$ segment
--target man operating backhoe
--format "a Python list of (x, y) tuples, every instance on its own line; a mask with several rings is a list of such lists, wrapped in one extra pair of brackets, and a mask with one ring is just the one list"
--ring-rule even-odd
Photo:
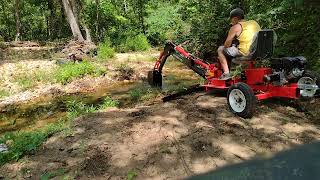
[[(253, 41), (256, 33), (260, 31), (261, 29), (259, 25), (256, 21), (252, 20), (245, 20), (244, 17), (244, 12), (241, 8), (236, 8), (230, 12), (230, 18), (232, 26), (229, 31), (228, 36), (223, 46), (218, 47), (218, 57), (224, 72), (219, 79), (223, 80), (227, 80), (231, 78), (231, 77), (228, 65), (227, 58), (233, 58), (241, 56), (246, 56), (250, 55), (250, 48)], [(238, 46), (232, 44), (232, 43), (234, 39), (237, 39), (239, 43)]]

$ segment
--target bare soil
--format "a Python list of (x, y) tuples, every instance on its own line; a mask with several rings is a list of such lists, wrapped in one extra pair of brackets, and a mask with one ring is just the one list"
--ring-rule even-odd
[(308, 118), (305, 114), (288, 105), (287, 101), (279, 100), (260, 103), (253, 119), (246, 120), (235, 116), (228, 110), (225, 97), (221, 94), (195, 93), (167, 103), (155, 102), (151, 104), (130, 109), (112, 109), (79, 118), (74, 122), (72, 135), (59, 134), (50, 138), (37, 152), (24, 158), (21, 162), (7, 164), (0, 168), (0, 173), (3, 177), (14, 178), (38, 179), (45, 173), (58, 171), (60, 169), (64, 169), (65, 174), (54, 178), (59, 179), (66, 176), (78, 179), (126, 179), (129, 172), (136, 174), (136, 179), (173, 179), (182, 178), (216, 169), (224, 166), (241, 162), (260, 157), (268, 157), (278, 152), (318, 140), (320, 136), (320, 132), (318, 122)]

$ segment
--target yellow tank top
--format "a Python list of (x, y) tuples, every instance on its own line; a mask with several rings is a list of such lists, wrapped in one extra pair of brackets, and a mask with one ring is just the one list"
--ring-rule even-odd
[(260, 26), (259, 25), (256, 21), (252, 20), (248, 20), (250, 21), (242, 21), (238, 23), (242, 26), (242, 31), (240, 35), (236, 38), (239, 40), (239, 46), (238, 46), (240, 53), (244, 55), (248, 55), (249, 54), (249, 50), (253, 40), (255, 34), (261, 30)]

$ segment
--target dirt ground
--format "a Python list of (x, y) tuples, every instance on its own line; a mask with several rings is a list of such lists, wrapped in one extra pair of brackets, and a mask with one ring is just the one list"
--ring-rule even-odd
[(112, 109), (83, 117), (78, 118), (75, 122), (72, 133), (67, 135), (61, 133), (52, 137), (35, 153), (24, 158), (20, 162), (8, 164), (0, 168), (1, 177), (24, 179), (38, 179), (47, 175), (56, 179), (68, 178), (73, 179), (125, 179), (133, 175), (138, 179), (178, 179), (220, 168), (224, 166), (262, 157), (269, 157), (278, 152), (292, 148), (298, 145), (310, 143), (320, 139), (319, 126), (316, 121), (307, 118), (305, 113), (298, 112), (284, 101), (279, 100), (260, 103), (254, 116), (250, 121), (235, 116), (228, 110), (225, 97), (219, 93), (195, 93), (167, 103), (157, 102), (144, 106), (140, 106), (133, 109)]
[[(255, 115), (252, 119), (242, 119), (232, 114), (228, 109), (225, 95), (220, 93), (207, 93), (202, 92), (184, 96), (178, 99), (164, 103), (158, 100), (131, 108), (119, 109), (115, 108), (85, 116), (76, 119), (70, 132), (59, 133), (51, 137), (36, 151), (26, 156), (18, 162), (7, 163), (0, 168), (0, 179), (115, 179), (158, 179), (179, 179), (221, 168), (225, 166), (258, 158), (270, 157), (279, 152), (303, 144), (311, 143), (320, 139), (319, 118), (319, 100), (307, 105), (312, 112), (298, 112), (294, 106), (286, 100), (272, 100), (259, 103)], [(142, 55), (138, 53), (124, 54), (116, 54), (117, 64), (127, 64), (136, 71), (133, 80), (140, 79), (146, 79), (147, 70), (151, 69), (154, 62), (150, 61), (159, 55), (153, 51), (151, 57)], [(58, 86), (53, 89), (59, 89), (59, 94), (80, 92), (84, 90), (88, 91), (104, 84), (111, 83), (117, 79), (107, 76), (100, 78), (86, 78), (75, 81), (65, 87)], [(44, 94), (51, 94), (53, 88), (49, 87), (40, 92), (34, 91), (28, 93), (24, 92), (1, 100), (0, 105), (16, 104), (21, 101), (26, 102)], [(180, 71), (181, 76), (185, 76), (186, 69), (178, 68), (164, 69), (168, 73)], [(115, 67), (108, 65), (108, 71), (112, 72), (116, 71)]]

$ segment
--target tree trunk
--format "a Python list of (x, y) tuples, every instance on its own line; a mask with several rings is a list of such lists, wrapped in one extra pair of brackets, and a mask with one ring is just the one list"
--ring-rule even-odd
[(96, 35), (97, 41), (100, 41), (99, 25), (99, 10), (100, 0), (95, 0), (96, 4), (96, 22), (95, 27), (96, 25), (96, 29), (95, 32), (96, 30)]
[(73, 12), (71, 3), (67, 0), (62, 0), (64, 8), (66, 14), (67, 20), (68, 21), (73, 34), (74, 39), (80, 41), (84, 41), (84, 39), (82, 35), (80, 30), (79, 25), (77, 22), (76, 18)]
[(86, 33), (86, 41), (88, 42), (92, 42), (92, 39), (90, 33), (90, 29), (85, 25), (83, 25), (83, 27)]
[(16, 32), (15, 41), (19, 41), (20, 39), (21, 27), (20, 14), (19, 10), (20, 12), (20, 0), (15, 0), (15, 10), (16, 26)]
[(72, 10), (75, 18), (79, 26), (80, 26), (78, 12), (78, 8), (76, 3), (75, 0), (69, 0), (69, 1), (71, 4)]
[(144, 23), (145, 7), (145, 2), (143, 0), (139, 0), (139, 9), (140, 9), (139, 13), (139, 17), (140, 25), (144, 35), (146, 35), (146, 28)]
[(53, 2), (53, 0), (49, 0), (47, 1), (49, 12), (50, 10), (50, 14), (48, 20), (48, 34), (50, 39), (56, 38), (57, 35), (56, 30), (56, 13), (55, 8)]

